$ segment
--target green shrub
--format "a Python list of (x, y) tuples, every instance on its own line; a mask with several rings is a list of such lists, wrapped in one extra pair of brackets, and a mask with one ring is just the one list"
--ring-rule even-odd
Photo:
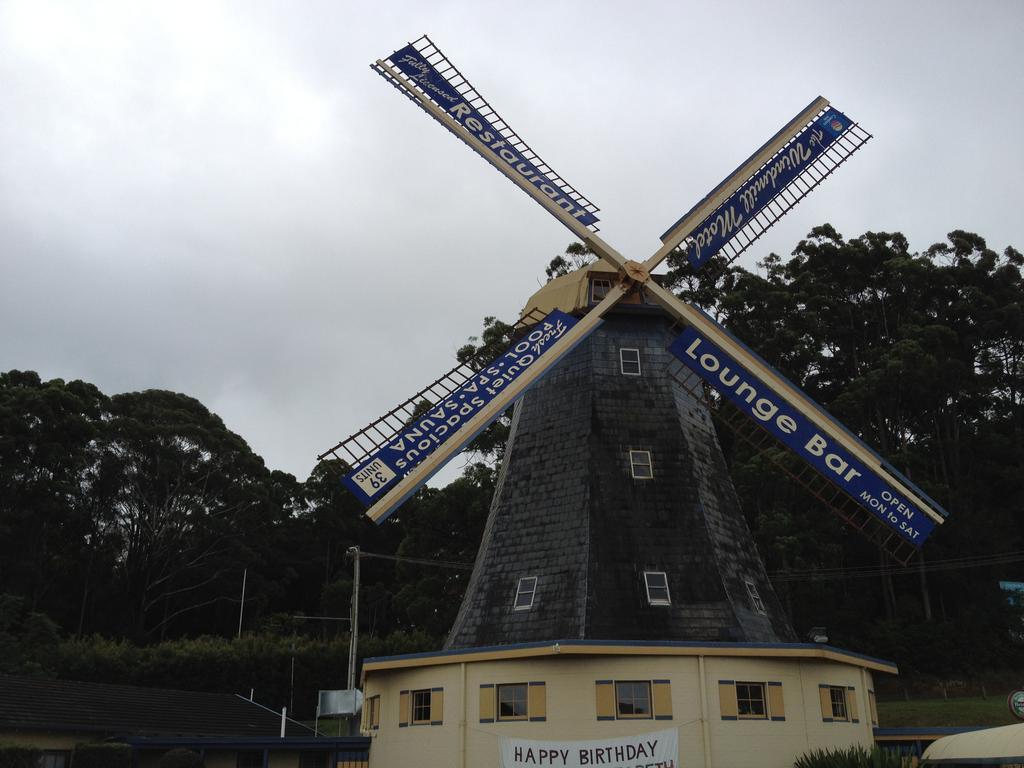
[(184, 748), (177, 748), (164, 753), (160, 758), (158, 762), (158, 768), (205, 768), (204, 762), (200, 754), (194, 751)]
[(0, 768), (37, 768), (39, 760), (41, 756), (41, 751), (35, 748), (29, 747), (10, 745), (0, 745)]
[(875, 744), (870, 751), (859, 745), (855, 745), (845, 749), (813, 750), (799, 757), (794, 764), (794, 768), (902, 768), (903, 764), (902, 758), (897, 753), (884, 750)]
[(76, 745), (72, 759), (72, 765), (76, 768), (130, 768), (131, 760), (131, 749), (127, 745), (119, 744), (84, 743)]

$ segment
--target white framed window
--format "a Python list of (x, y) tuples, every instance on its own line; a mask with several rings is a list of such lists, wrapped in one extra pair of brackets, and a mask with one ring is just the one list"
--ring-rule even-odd
[(849, 719), (849, 715), (847, 705), (846, 689), (840, 686), (831, 686), (829, 689), (829, 695), (831, 706), (832, 719), (836, 721), (845, 721)]
[(497, 685), (497, 720), (528, 720), (528, 685), (524, 683)]
[(746, 588), (751, 605), (756, 612), (763, 615), (767, 615), (767, 611), (764, 603), (759, 594), (755, 584), (751, 581), (745, 581)]
[(657, 571), (644, 571), (644, 578), (648, 604), (653, 605), (670, 605), (671, 603), (669, 590), (666, 573)]
[(651, 705), (651, 683), (647, 681), (615, 681), (616, 717), (620, 719), (649, 719), (653, 717)]
[(431, 723), (431, 702), (432, 695), (430, 689), (412, 690), (412, 724), (427, 724)]
[(513, 606), (514, 610), (518, 611), (531, 609), (534, 602), (538, 578), (536, 577), (524, 577), (519, 580)]
[(631, 348), (620, 348), (620, 370), (623, 375), (641, 376), (640, 356), (639, 349)]
[(610, 290), (611, 286), (611, 281), (606, 279), (593, 279), (591, 282), (591, 302), (599, 302), (605, 298)]
[(736, 681), (735, 686), (737, 705), (737, 711), (739, 719), (768, 719), (768, 714), (766, 704), (765, 684), (761, 682), (744, 682)]
[(630, 450), (629, 455), (631, 467), (631, 474), (634, 479), (653, 479), (653, 469), (650, 451), (642, 450)]

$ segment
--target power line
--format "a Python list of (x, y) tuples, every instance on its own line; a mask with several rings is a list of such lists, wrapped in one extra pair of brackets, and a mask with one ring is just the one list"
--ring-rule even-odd
[(360, 557), (367, 558), (373, 558), (424, 565), (463, 570), (472, 570), (474, 564), (451, 561), (436, 560), (380, 554), (360, 551)]

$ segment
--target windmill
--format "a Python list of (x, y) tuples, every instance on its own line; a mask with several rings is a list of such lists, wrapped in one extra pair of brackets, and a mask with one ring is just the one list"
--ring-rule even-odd
[[(627, 297), (640, 294), (659, 305), (683, 329), (669, 349), (690, 374), (681, 377), (702, 400), (710, 389), (737, 407), (724, 413), (728, 426), (759, 448), (776, 440), (802, 460), (805, 469), (794, 472), (788, 462), (780, 466), (826, 506), (904, 565), (947, 515), (937, 503), (696, 305), (683, 302), (652, 278), (652, 271), (674, 253), (684, 254), (694, 271), (715, 256), (730, 264), (779, 219), (869, 140), (871, 136), (822, 97), (815, 99), (661, 236), (661, 246), (644, 261), (629, 260), (597, 235), (598, 209), (560, 176), (521, 139), (426, 35), (372, 65), (374, 70), (540, 204), (616, 272), (602, 298), (578, 318), (556, 309), (542, 316), (530, 308), (519, 321), (509, 350), (492, 361), (476, 359), (461, 363), (370, 424), (321, 454), (318, 459), (334, 456), (352, 469), (342, 481), (368, 508), (367, 515), (379, 524), (602, 323), (607, 314)], [(416, 408), (425, 401), (432, 407), (416, 420)]]
[(946, 515), (934, 501), (698, 307), (678, 299), (651, 273), (671, 255), (701, 270), (711, 259), (728, 264), (871, 138), (861, 127), (819, 96), (661, 236), (661, 246), (644, 261), (627, 259), (598, 235), (598, 209), (529, 148), (429, 38), (423, 37), (370, 66), (542, 206), (600, 258), (596, 264), (550, 282), (529, 300), (502, 355), (461, 363), (326, 452), (349, 467), (343, 481), (379, 524), (514, 403), (510, 435), (476, 565), (445, 650), (363, 661), (364, 733), (374, 736), (373, 764), (479, 766), (675, 765), (784, 767), (809, 748), (873, 743), (873, 672), (896, 673), (894, 664), (824, 645), (795, 642), (744, 521), (705, 404), (732, 403), (716, 414), (758, 448), (775, 441), (788, 448), (804, 468), (781, 467), (825, 505), (901, 563), (908, 561)]

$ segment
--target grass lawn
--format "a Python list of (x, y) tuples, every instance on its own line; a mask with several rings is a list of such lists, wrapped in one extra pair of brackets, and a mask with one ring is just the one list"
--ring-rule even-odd
[(882, 727), (944, 726), (948, 727), (977, 725), (982, 726), (993, 726), (1013, 724), (1019, 722), (1009, 712), (1005, 697), (991, 696), (986, 699), (980, 698), (945, 698), (884, 701), (878, 702), (879, 720)]

